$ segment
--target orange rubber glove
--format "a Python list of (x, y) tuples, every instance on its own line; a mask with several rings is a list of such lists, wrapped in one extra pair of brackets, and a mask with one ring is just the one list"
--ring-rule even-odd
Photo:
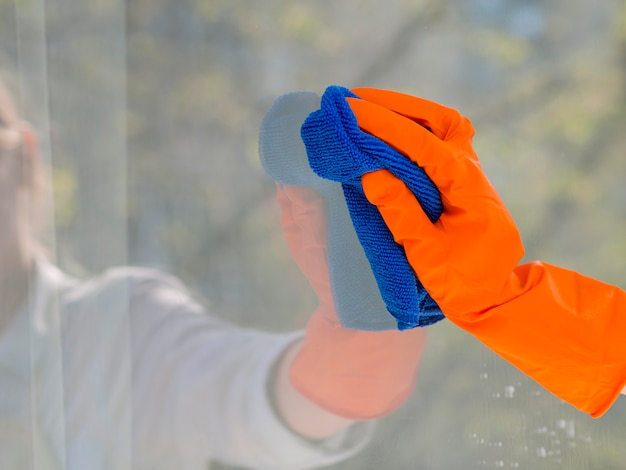
[(343, 328), (335, 314), (326, 258), (325, 200), (310, 187), (277, 185), (277, 198), (281, 211), (281, 225), (290, 250), (295, 261), (310, 283), (317, 295), (319, 304), (307, 323), (303, 344), (291, 366), (289, 377), (295, 387), (305, 396), (323, 408), (337, 415), (356, 420), (365, 420), (380, 417), (390, 413), (403, 404), (414, 388), (419, 363), (425, 342), (425, 329), (398, 331), (389, 330), (373, 332)]
[(612, 404), (626, 384), (626, 291), (562, 268), (538, 262), (517, 265), (523, 255), (522, 243), (510, 214), (480, 168), (479, 162), (471, 146), (472, 124), (455, 110), (424, 100), (395, 92), (373, 89), (353, 89), (362, 100), (347, 98), (361, 129), (381, 139), (421, 166), (441, 191), (444, 208), (441, 218), (434, 224), (428, 219), (413, 195), (404, 184), (385, 170), (368, 173), (361, 178), (367, 199), (377, 206), (396, 241), (402, 245), (417, 276), (449, 320), (468, 332), (560, 398), (594, 417), (602, 415)]

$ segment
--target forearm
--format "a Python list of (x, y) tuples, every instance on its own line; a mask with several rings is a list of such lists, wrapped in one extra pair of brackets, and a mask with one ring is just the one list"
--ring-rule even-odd
[(315, 440), (327, 438), (345, 429), (356, 421), (348, 419), (329, 412), (307, 398), (294, 387), (289, 378), (289, 370), (295, 357), (302, 346), (302, 342), (297, 342), (288, 348), (280, 360), (273, 378), (274, 383), (269, 393), (272, 393), (277, 412), (285, 424), (294, 432), (306, 438)]

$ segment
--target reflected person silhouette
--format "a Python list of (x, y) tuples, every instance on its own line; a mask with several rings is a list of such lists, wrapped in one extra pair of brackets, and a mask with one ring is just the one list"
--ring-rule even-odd
[[(132, 267), (116, 267), (91, 280), (74, 279), (61, 271), (39, 247), (36, 224), (45, 219), (46, 187), (33, 129), (23, 121), (6, 87), (0, 84), (0, 370), (0, 468), (87, 469), (206, 469), (211, 459), (248, 468), (271, 469), (315, 468), (348, 458), (366, 445), (372, 431), (371, 420), (397, 410), (412, 391), (425, 336), (421, 330), (376, 332), (345, 330), (335, 318), (325, 262), (323, 237), (324, 209), (315, 194), (299, 188), (279, 188), (278, 196), (286, 238), (297, 261), (321, 299), (305, 331), (277, 334), (241, 328), (210, 315), (175, 278), (158, 271)], [(383, 367), (399, 357), (411, 357), (399, 367)]]

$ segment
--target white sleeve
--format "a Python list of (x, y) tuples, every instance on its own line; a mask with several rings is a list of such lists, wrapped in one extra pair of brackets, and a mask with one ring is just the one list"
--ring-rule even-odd
[(366, 444), (372, 432), (372, 423), (360, 423), (326, 441), (312, 442), (291, 433), (275, 414), (267, 393), (267, 381), (273, 366), (290, 343), (301, 336), (301, 332), (289, 334), (274, 334), (235, 327), (208, 315), (202, 307), (190, 298), (175, 280), (162, 278), (144, 281), (136, 287), (131, 303), (134, 383), (134, 419), (136, 450), (144, 455), (135, 455), (149, 467), (150, 460), (177, 462), (179, 468), (205, 468), (210, 458), (255, 469), (290, 470), (313, 468), (339, 461), (352, 455)]

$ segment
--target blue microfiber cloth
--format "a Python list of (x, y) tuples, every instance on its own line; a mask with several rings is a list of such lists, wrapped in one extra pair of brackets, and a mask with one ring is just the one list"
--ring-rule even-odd
[(359, 98), (345, 87), (332, 86), (327, 88), (321, 100), (321, 107), (307, 117), (301, 128), (301, 134), (308, 156), (310, 168), (320, 177), (340, 183), (354, 228), (368, 260), (387, 309), (397, 321), (398, 330), (432, 324), (444, 318), (438, 306), (426, 291), (415, 275), (401, 246), (396, 243), (376, 207), (368, 202), (363, 192), (360, 177), (365, 173), (380, 169), (387, 169), (404, 182), (412, 191), (431, 220), (436, 222), (442, 211), (440, 195), (436, 187), (421, 168), (381, 140), (360, 130), (355, 117), (346, 101), (346, 97)]
[(320, 108), (320, 96), (312, 92), (296, 92), (279, 96), (261, 121), (259, 137), (259, 155), (263, 167), (270, 177), (280, 184), (311, 187), (324, 197), (326, 206), (327, 228), (327, 253), (333, 300), (337, 315), (343, 327), (369, 331), (375, 331), (396, 329), (397, 325), (395, 319), (387, 311), (368, 261), (356, 235), (343, 194), (341, 184), (317, 176), (310, 168), (306, 151), (300, 135), (301, 126), (309, 114)]

